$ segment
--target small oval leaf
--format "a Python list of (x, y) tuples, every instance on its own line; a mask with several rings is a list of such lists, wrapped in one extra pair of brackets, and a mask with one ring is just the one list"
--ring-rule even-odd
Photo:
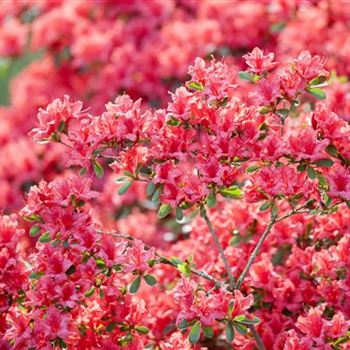
[(191, 344), (194, 344), (198, 342), (200, 338), (201, 325), (199, 321), (195, 321), (197, 322), (192, 326), (189, 336), (189, 340)]
[(235, 332), (234, 334), (234, 329), (231, 322), (228, 322), (226, 328), (226, 339), (228, 343), (230, 343), (234, 340)]
[(162, 204), (159, 209), (158, 212), (158, 217), (162, 219), (163, 218), (164, 218), (170, 213), (172, 209), (170, 205), (168, 204)]
[(119, 188), (118, 193), (120, 195), (122, 195), (126, 193), (132, 184), (133, 182), (133, 180), (129, 180), (131, 181), (127, 181)]
[(133, 294), (137, 293), (138, 289), (139, 290), (141, 283), (141, 276), (139, 276), (131, 283), (129, 291)]
[(326, 94), (322, 89), (318, 88), (309, 88), (307, 91), (313, 96), (317, 99), (321, 100), (326, 99)]
[(144, 276), (144, 279), (147, 284), (151, 286), (154, 286), (157, 282), (157, 281), (156, 277), (150, 274), (148, 274)]
[(40, 231), (41, 230), (40, 227), (35, 225), (36, 226), (31, 227), (30, 232), (29, 230), (29, 235), (32, 237), (36, 236)]

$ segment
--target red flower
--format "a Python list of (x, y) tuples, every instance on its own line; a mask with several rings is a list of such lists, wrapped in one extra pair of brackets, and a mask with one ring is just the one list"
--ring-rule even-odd
[(249, 66), (248, 70), (256, 74), (260, 74), (264, 72), (272, 70), (277, 64), (277, 62), (273, 62), (274, 58), (274, 54), (273, 53), (269, 53), (265, 55), (263, 51), (259, 48), (255, 47), (251, 52), (243, 56), (247, 65)]

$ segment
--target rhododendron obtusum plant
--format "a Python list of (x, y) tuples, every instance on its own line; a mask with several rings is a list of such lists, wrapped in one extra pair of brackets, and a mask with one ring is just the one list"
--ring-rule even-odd
[[(277, 62), (274, 55), (256, 48), (244, 56), (248, 69), (239, 73), (224, 61), (196, 59), (188, 71), (191, 79), (171, 94), (171, 100), (165, 110), (145, 108), (125, 94), (106, 104), (105, 111), (96, 116), (68, 96), (56, 99), (38, 113), (39, 125), (30, 132), (36, 142), (60, 144), (68, 150), (68, 166), (78, 166), (81, 173), (32, 186), (21, 214), (30, 224), (29, 235), (37, 239), (34, 251), (23, 259), (10, 259), (16, 252), (16, 235), (23, 235), (12, 217), (2, 217), (1, 253), (12, 264), (2, 263), (1, 284), (11, 272), (17, 277), (2, 293), (4, 346), (20, 349), (42, 348), (167, 349), (233, 348), (252, 349), (347, 349), (349, 345), (349, 260), (345, 251), (350, 247), (348, 227), (350, 199), (350, 124), (327, 107), (324, 87), (329, 76), (324, 59), (305, 50), (293, 59)], [(169, 249), (154, 247), (131, 235), (104, 227), (98, 208), (99, 188), (92, 189), (94, 176), (100, 178), (116, 172), (119, 196), (126, 196), (136, 184), (142, 184), (150, 208), (157, 208), (160, 221), (185, 226), (191, 220), (192, 230), (188, 242), (180, 240)]]

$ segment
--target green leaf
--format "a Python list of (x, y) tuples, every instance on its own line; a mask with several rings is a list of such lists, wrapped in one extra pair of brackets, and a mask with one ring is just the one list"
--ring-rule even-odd
[(248, 318), (244, 315), (239, 315), (234, 318), (234, 321), (240, 323), (249, 325), (251, 324), (255, 324), (253, 325), (260, 323), (260, 319), (259, 318), (255, 316), (251, 319)]
[(171, 118), (167, 120), (166, 124), (170, 126), (178, 126), (180, 123), (180, 121), (173, 116)]
[(21, 56), (13, 58), (5, 58), (1, 57), (0, 60), (0, 105), (8, 105), (11, 103), (10, 98), (10, 84), (13, 78), (31, 63), (36, 60), (41, 58), (44, 52), (40, 51), (41, 52), (29, 52), (25, 53)]
[(144, 326), (138, 325), (134, 327), (137, 332), (141, 334), (145, 334), (149, 333), (150, 330), (146, 327)]
[(201, 84), (197, 82), (193, 81), (192, 81), (186, 85), (189, 87), (187, 88), (198, 91), (202, 91), (204, 90), (204, 86)]
[(80, 170), (79, 174), (82, 176), (86, 174), (88, 171), (85, 167), (82, 167)]
[(158, 187), (154, 192), (151, 200), (153, 201), (151, 202), (158, 203), (159, 201), (161, 191), (161, 187)]
[(215, 190), (212, 190), (210, 194), (208, 195), (207, 200), (207, 206), (210, 208), (212, 208), (216, 206), (216, 194)]
[(232, 300), (229, 302), (228, 309), (228, 315), (231, 319), (233, 310), (234, 304), (234, 300)]
[(308, 91), (306, 92), (308, 92), (317, 99), (321, 100), (326, 99), (326, 94), (322, 89), (318, 88), (310, 88), (306, 90)]
[(182, 263), (177, 265), (177, 269), (183, 274), (187, 277), (189, 277), (191, 274), (191, 270), (188, 263), (184, 262)]
[(34, 214), (33, 214), (29, 216), (24, 216), (24, 220), (28, 222), (36, 222), (41, 220), (41, 219), (40, 215)]
[(115, 322), (110, 322), (106, 327), (106, 331), (110, 333), (111, 332), (117, 327), (117, 323)]
[(162, 204), (159, 209), (158, 212), (158, 217), (162, 219), (166, 217), (170, 213), (172, 209), (170, 205), (168, 204)]
[(338, 345), (346, 343), (350, 341), (350, 340), (349, 336), (344, 336), (337, 338), (335, 342), (334, 341), (334, 345)]
[(66, 126), (66, 122), (62, 120), (59, 125), (58, 128), (58, 132), (63, 132), (65, 130)]
[(205, 327), (203, 328), (203, 332), (205, 336), (205, 337), (210, 339), (214, 337), (214, 335), (213, 328), (211, 327)]
[(282, 31), (285, 27), (286, 26), (286, 22), (281, 21), (276, 23), (275, 23), (270, 26), (270, 32), (273, 33), (278, 33)]
[(180, 221), (182, 220), (184, 216), (183, 214), (183, 210), (179, 207), (177, 207), (176, 210), (176, 218), (179, 222)]
[(44, 233), (39, 239), (39, 242), (44, 243), (50, 242), (51, 238), (50, 240), (50, 236), (48, 232)]
[(153, 194), (156, 188), (155, 184), (153, 182), (149, 182), (146, 188), (146, 195), (149, 197)]
[(335, 163), (330, 159), (320, 159), (322, 160), (318, 160), (312, 163), (320, 167), (333, 167), (331, 166)]
[(315, 179), (317, 174), (316, 175), (316, 171), (311, 167), (308, 167), (307, 170), (308, 177), (311, 179)]
[(278, 266), (283, 265), (289, 255), (290, 255), (292, 246), (289, 244), (282, 244), (278, 249), (271, 259), (272, 263), (274, 266)]
[(37, 280), (43, 276), (44, 274), (44, 272), (34, 272), (30, 274), (29, 277), (30, 280)]
[(247, 326), (243, 325), (245, 324), (238, 323), (234, 323), (234, 326), (235, 328), (238, 332), (239, 333), (242, 335), (245, 335), (247, 332)]
[(70, 275), (74, 273), (76, 270), (75, 266), (73, 265), (72, 265), (66, 270), (65, 274), (66, 272), (66, 275)]
[(307, 166), (308, 165), (304, 163), (300, 163), (297, 167), (297, 170), (300, 172), (302, 172), (306, 170)]
[(194, 344), (198, 342), (200, 338), (201, 325), (199, 321), (195, 321), (197, 322), (193, 325), (189, 334), (189, 340), (191, 344)]
[(104, 170), (102, 166), (99, 162), (95, 160), (93, 164), (94, 173), (95, 173), (97, 177), (102, 178), (104, 175)]
[(123, 173), (124, 175), (133, 179), (135, 179), (135, 175), (131, 172), (127, 170), (124, 170)]
[(264, 115), (265, 114), (269, 114), (267, 113), (271, 112), (271, 108), (269, 106), (266, 106), (262, 107), (259, 111), (259, 113)]
[(141, 283), (141, 276), (137, 276), (137, 277), (131, 284), (129, 289), (130, 293), (135, 294), (139, 290)]
[(233, 342), (235, 334), (233, 326), (231, 322), (228, 322), (227, 324), (225, 334), (226, 332), (226, 339), (228, 343), (229, 343)]
[(184, 263), (180, 258), (176, 257), (171, 257), (169, 260), (174, 264), (177, 266), (178, 265)]
[(251, 82), (252, 80), (252, 74), (246, 71), (240, 71), (239, 73), (239, 77), (243, 80), (245, 80)]
[(105, 262), (102, 258), (98, 257), (96, 257), (95, 260), (96, 264), (99, 269), (104, 269), (106, 266)]
[(84, 297), (90, 297), (94, 294), (95, 288), (94, 286), (89, 289), (91, 290), (86, 291), (84, 295), (86, 296)]
[(59, 348), (66, 349), (67, 349), (67, 345), (63, 339), (58, 337), (57, 339), (58, 345), (61, 347)]
[(32, 237), (36, 236), (39, 233), (41, 229), (40, 227), (35, 225), (36, 226), (31, 227), (30, 232), (29, 230), (29, 235)]
[(220, 189), (219, 191), (223, 196), (237, 199), (242, 197), (242, 191), (239, 187), (235, 186), (231, 186), (228, 188)]
[(119, 188), (118, 193), (120, 195), (122, 195), (126, 193), (131, 186), (133, 182), (133, 180), (129, 180), (131, 181), (127, 181)]
[(271, 207), (272, 206), (272, 202), (268, 201), (267, 201), (261, 205), (259, 209), (260, 211), (264, 211)]
[(275, 202), (273, 202), (271, 208), (271, 212), (274, 217), (276, 217), (278, 213), (278, 208)]
[(319, 76), (315, 78), (309, 83), (310, 86), (314, 86), (319, 85), (325, 82), (328, 79), (324, 76)]
[(331, 144), (326, 147), (326, 152), (332, 156), (335, 157), (339, 156), (338, 155), (338, 151), (336, 147), (333, 145)]
[(157, 281), (156, 277), (150, 274), (148, 274), (144, 276), (144, 279), (147, 284), (151, 286), (154, 286), (157, 282)]
[(283, 116), (284, 117), (286, 117), (290, 112), (290, 110), (288, 109), (279, 109), (278, 108), (277, 113)]
[(178, 328), (183, 331), (184, 329), (185, 331), (188, 327), (188, 322), (184, 319), (178, 324)]
[(252, 173), (258, 170), (260, 167), (256, 165), (255, 165), (248, 167), (246, 170), (247, 173)]

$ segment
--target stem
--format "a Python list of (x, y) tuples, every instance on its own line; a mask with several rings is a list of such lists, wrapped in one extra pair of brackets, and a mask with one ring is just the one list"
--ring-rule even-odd
[[(196, 275), (206, 279), (212, 282), (217, 286), (223, 287), (226, 284), (218, 280), (204, 271), (195, 269), (190, 267), (191, 272)], [(164, 257), (160, 257), (160, 262), (166, 264), (171, 265), (175, 267), (177, 267), (177, 264), (168, 259)]]
[[(222, 287), (225, 286), (225, 283), (218, 280), (204, 271), (195, 269), (190, 267), (189, 267), (191, 272), (194, 274), (214, 283), (216, 285), (214, 286), (218, 286)], [(177, 264), (169, 259), (156, 253), (154, 254), (159, 258), (159, 262), (165, 264), (177, 267)], [(134, 242), (135, 238), (129, 235), (124, 234), (106, 233), (114, 237), (129, 240)], [(144, 246), (148, 249), (152, 248), (146, 244)]]
[[(210, 221), (204, 208), (202, 208), (201, 213), (201, 214), (205, 221), (209, 229), (212, 236), (223, 261), (227, 272), (232, 290), (232, 292), (235, 288), (235, 285), (234, 278), (231, 271), (229, 264), (227, 260), (223, 249), (220, 243), (217, 235)], [(259, 350), (266, 350), (264, 344), (255, 327), (255, 325), (249, 325), (249, 327), (256, 342), (256, 344)]]
[(305, 207), (305, 206), (301, 206), (301, 207), (295, 209), (283, 216), (278, 218), (278, 217), (273, 215), (271, 216), (271, 220), (268, 224), (253, 251), (243, 271), (239, 277), (236, 284), (235, 289), (240, 289), (241, 286), (250, 268), (258, 254), (259, 254), (261, 247), (265, 240), (267, 236), (270, 232), (272, 228), (275, 224), (284, 220), (294, 215), (303, 213), (307, 213), (310, 211), (306, 210), (302, 210), (306, 208)]
[(234, 278), (229, 264), (226, 258), (223, 248), (220, 243), (217, 235), (210, 221), (204, 208), (202, 208), (201, 213), (201, 215), (204, 219), (208, 227), (214, 241), (218, 250), (219, 250), (220, 255), (225, 267), (229, 280), (232, 290), (234, 290), (235, 284)]
[(265, 230), (260, 238), (251, 255), (250, 256), (248, 261), (243, 271), (239, 277), (236, 284), (235, 289), (240, 289), (241, 286), (245, 278), (249, 271), (249, 270), (255, 259), (259, 253), (262, 245), (263, 245), (264, 241), (271, 230), (276, 221), (276, 217), (272, 217), (271, 220), (265, 229)]
[(266, 350), (266, 348), (259, 334), (256, 329), (255, 325), (250, 325), (248, 326), (256, 342), (256, 344), (259, 350)]

